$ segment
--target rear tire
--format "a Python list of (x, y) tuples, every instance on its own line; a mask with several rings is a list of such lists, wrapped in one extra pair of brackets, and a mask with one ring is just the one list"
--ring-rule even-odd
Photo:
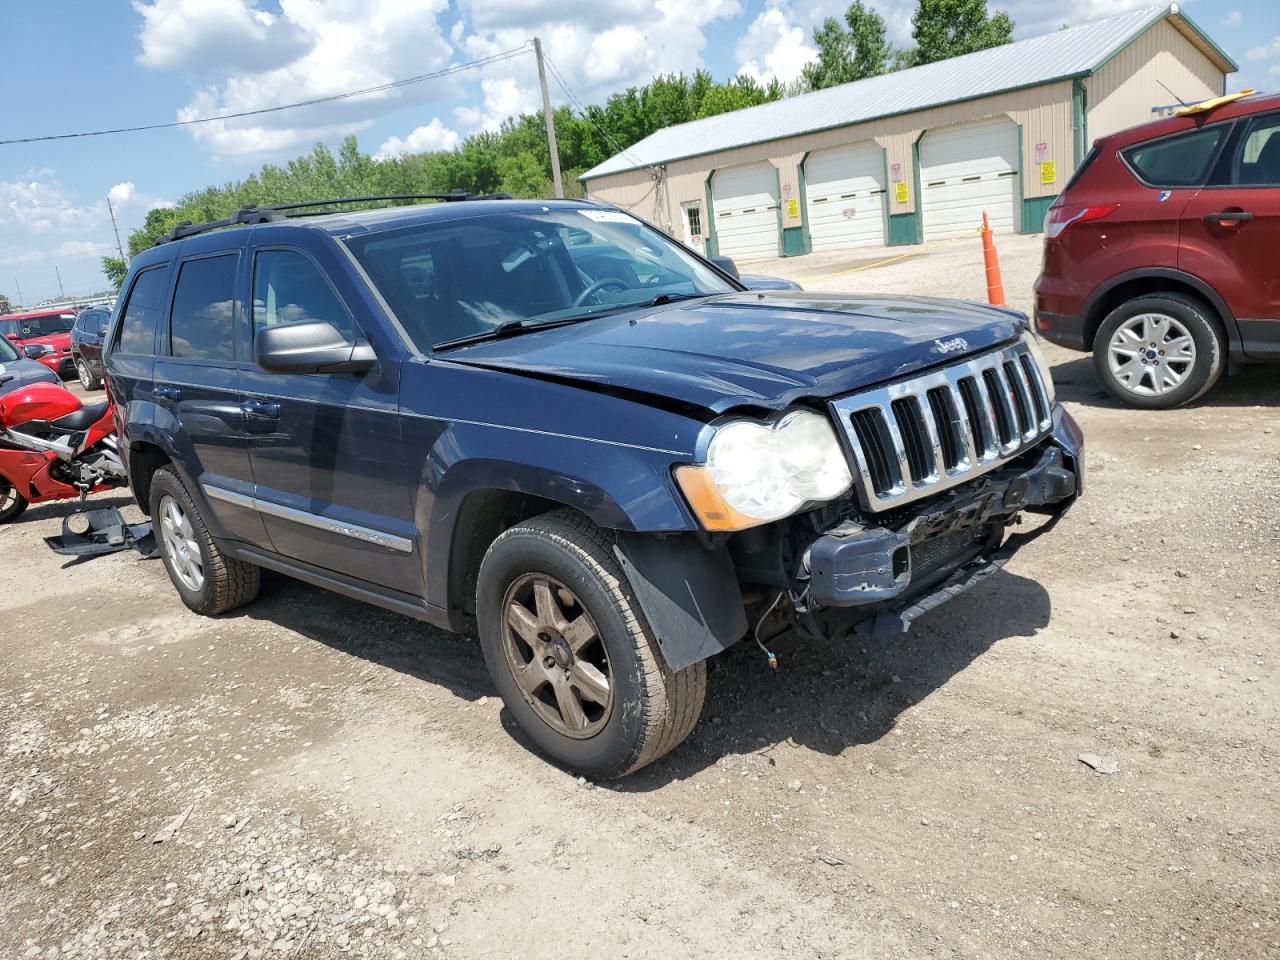
[(161, 556), (171, 580), (183, 601), (194, 612), (208, 616), (218, 615), (250, 602), (256, 597), (260, 586), (260, 567), (232, 558), (222, 551), (213, 540), (197, 508), (172, 467), (161, 467), (152, 477), (150, 491), (150, 513)]
[(0, 524), (7, 523), (17, 519), (28, 507), (29, 503), (13, 485), (0, 477)]
[(706, 692), (706, 665), (702, 662), (674, 672), (667, 665), (613, 551), (612, 539), (587, 519), (571, 510), (558, 510), (522, 523), (500, 534), (484, 556), (478, 579), (477, 618), (482, 649), (492, 680), (518, 725), (555, 764), (602, 780), (626, 775), (666, 755), (687, 737), (700, 715)]
[(1171, 409), (1197, 400), (1215, 384), (1224, 370), (1225, 338), (1216, 317), (1203, 302), (1177, 292), (1139, 296), (1116, 307), (1104, 320), (1095, 337), (1093, 351), (1094, 366), (1100, 380), (1113, 397), (1129, 405), (1144, 409)]
[(88, 391), (99, 390), (102, 386), (102, 380), (93, 376), (86, 361), (82, 358), (76, 358), (75, 365), (77, 376), (82, 387)]

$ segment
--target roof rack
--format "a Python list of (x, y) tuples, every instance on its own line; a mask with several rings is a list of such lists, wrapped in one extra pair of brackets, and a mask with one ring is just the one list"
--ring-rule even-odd
[(308, 214), (292, 212), (342, 204), (390, 201), (406, 201), (429, 200), (440, 202), (455, 202), (473, 200), (512, 199), (510, 193), (470, 194), (460, 190), (447, 193), (356, 196), (309, 201), (301, 201), (267, 206), (247, 205), (225, 218), (195, 225), (189, 220), (180, 221), (167, 233), (156, 240), (156, 245), (174, 241), (220, 228), (242, 224), (260, 224), (282, 220), (292, 216), (303, 216)]

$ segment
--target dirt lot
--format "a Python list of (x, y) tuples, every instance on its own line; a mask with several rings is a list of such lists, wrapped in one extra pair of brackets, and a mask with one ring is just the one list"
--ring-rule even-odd
[[(1054, 533), (1033, 543), (999, 576), (927, 619), (912, 636), (878, 646), (785, 643), (776, 676), (756, 649), (742, 644), (716, 662), (703, 723), (675, 755), (620, 784), (594, 785), (554, 769), (530, 753), (505, 716), (473, 643), (279, 577), (267, 577), (259, 603), (217, 621), (197, 618), (182, 607), (159, 562), (119, 555), (68, 568), (42, 545), (67, 508), (42, 505), (0, 532), (0, 957), (691, 957), (1256, 958), (1280, 956), (1280, 627), (1280, 374), (1261, 368), (1221, 385), (1202, 406), (1163, 415), (1116, 408), (1103, 397), (1085, 361), (1054, 351), (1059, 391), (1088, 433), (1088, 494)], [(796, 271), (808, 288), (982, 296), (978, 242), (965, 240), (856, 273), (839, 263), (753, 265), (762, 272)], [(1011, 301), (1026, 308), (1039, 254), (1035, 238), (1001, 239)], [(1104, 777), (1076, 760), (1087, 751), (1115, 759), (1120, 772)]]

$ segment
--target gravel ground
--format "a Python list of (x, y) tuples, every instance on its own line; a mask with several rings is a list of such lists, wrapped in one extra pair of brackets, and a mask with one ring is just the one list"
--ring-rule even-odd
[[(267, 576), (258, 603), (214, 621), (183, 608), (159, 563), (121, 554), (66, 568), (39, 540), (56, 531), (66, 506), (38, 506), (0, 537), (0, 957), (655, 957), (1268, 958), (1280, 956), (1277, 605), (1280, 595), (1280, 387), (1274, 366), (1227, 380), (1195, 409), (1147, 414), (1111, 405), (1084, 360), (1054, 349), (1058, 390), (1088, 434), (1088, 493), (1065, 520), (979, 588), (926, 618), (910, 636), (881, 645), (782, 643), (777, 674), (745, 643), (716, 661), (704, 720), (676, 754), (622, 783), (593, 785), (552, 768), (531, 753), (499, 704), (474, 643), (279, 577)], [(965, 239), (852, 273), (849, 261), (755, 263), (753, 271), (794, 274), (810, 289), (984, 297), (978, 241)], [(1011, 303), (1026, 309), (1040, 253), (1036, 238), (999, 239)], [(1089, 752), (1119, 767), (1106, 776), (1076, 759)]]

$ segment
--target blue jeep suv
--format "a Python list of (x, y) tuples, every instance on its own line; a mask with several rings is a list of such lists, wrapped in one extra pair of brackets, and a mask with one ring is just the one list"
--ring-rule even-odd
[(764, 644), (787, 629), (818, 636), (889, 635), (999, 567), (1027, 535), (1005, 535), (1023, 512), (1060, 515), (1082, 491), (1081, 432), (1055, 400), (1051, 376), (1021, 313), (958, 302), (744, 290), (727, 265), (709, 262), (626, 212), (590, 202), (452, 197), (439, 202), (333, 212), (248, 208), (215, 225), (182, 225), (132, 262), (108, 335), (106, 370), (134, 495), (155, 522), (170, 579), (189, 608), (213, 616), (252, 600), (264, 567), (460, 632), (475, 629), (492, 678), (511, 714), (541, 750), (561, 765), (599, 778), (624, 775), (670, 752), (690, 733), (704, 702), (707, 659), (749, 635)]

